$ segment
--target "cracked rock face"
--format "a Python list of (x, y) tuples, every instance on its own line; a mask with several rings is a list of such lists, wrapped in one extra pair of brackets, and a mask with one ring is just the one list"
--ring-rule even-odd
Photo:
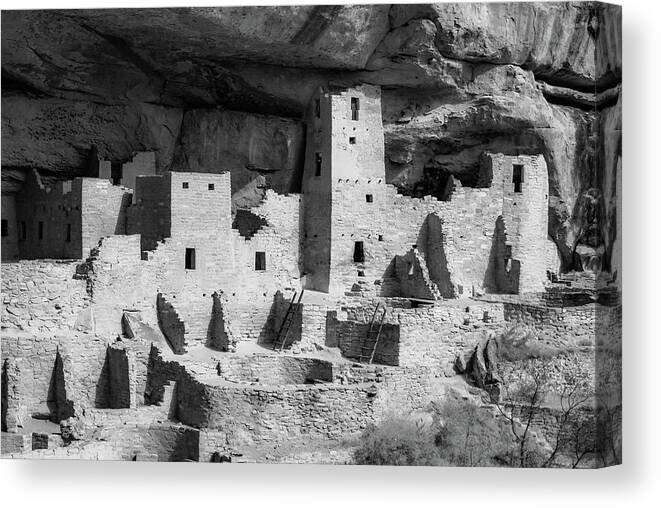
[(235, 203), (245, 207), (258, 200), (267, 186), (282, 192), (296, 190), (296, 174), (300, 174), (304, 144), (303, 113), (315, 88), (327, 85), (349, 86), (365, 82), (382, 86), (388, 181), (410, 195), (433, 194), (449, 172), (470, 186), (482, 151), (545, 154), (550, 180), (549, 234), (557, 246), (564, 270), (579, 269), (598, 252), (607, 270), (612, 256), (619, 259), (617, 191), (621, 170), (621, 60), (620, 7), (590, 2), (536, 3), (327, 6), (31, 11), (4, 11), (2, 18), (2, 164), (3, 192), (16, 192), (27, 169), (35, 167), (54, 177), (83, 175), (92, 144), (104, 159), (126, 161), (137, 151), (156, 151), (158, 170), (231, 171)]

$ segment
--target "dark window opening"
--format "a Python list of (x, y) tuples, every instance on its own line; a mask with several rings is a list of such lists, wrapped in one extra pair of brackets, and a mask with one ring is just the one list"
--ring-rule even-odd
[(362, 270), (358, 270), (357, 273), (359, 277), (364, 277), (365, 275), (364, 271)]
[(214, 190), (215, 188), (215, 184), (211, 183), (209, 183), (208, 186), (208, 190)]
[(196, 265), (195, 254), (195, 249), (193, 248), (186, 248), (185, 257), (185, 269), (194, 270)]
[(320, 176), (321, 174), (322, 161), (322, 157), (321, 153), (316, 153), (315, 156), (315, 176)]
[(356, 241), (354, 246), (353, 261), (359, 263), (361, 263), (365, 261), (364, 252), (364, 246), (363, 241)]
[(122, 177), (122, 164), (119, 162), (111, 162), (111, 180), (113, 185), (120, 185)]
[(359, 112), (358, 114), (359, 108), (359, 99), (352, 96), (351, 101), (351, 108), (352, 120), (357, 121), (359, 118)]
[(71, 224), (67, 224), (66, 227), (66, 242), (71, 242), (71, 236), (72, 228)]
[(38, 239), (41, 240), (43, 239), (44, 229), (44, 223), (40, 221), (38, 223)]
[(317, 99), (315, 101), (315, 116), (316, 118), (320, 118), (320, 101), (321, 100)]
[(187, 182), (182, 182), (182, 188), (184, 189), (188, 189), (189, 187), (189, 183)]
[(22, 221), (20, 224), (21, 228), (21, 236), (22, 240), (26, 240), (27, 236), (27, 229), (26, 222)]
[(372, 203), (373, 201), (373, 195), (371, 194), (366, 194), (366, 202), (368, 203)]
[(8, 222), (6, 219), (2, 219), (1, 222), (1, 236), (3, 237), (7, 237), (8, 235)]
[(383, 241), (383, 236), (384, 235), (380, 234), (378, 236), (378, 241)]
[(266, 269), (266, 265), (265, 252), (261, 252), (257, 251), (259, 252), (255, 252), (255, 270), (258, 271), (265, 271)]
[(524, 180), (524, 171), (523, 165), (519, 165), (515, 164), (513, 167), (513, 178), (512, 180), (514, 184), (514, 192), (521, 193), (522, 191), (522, 184)]
[(349, 137), (349, 144), (356, 144), (356, 137)]

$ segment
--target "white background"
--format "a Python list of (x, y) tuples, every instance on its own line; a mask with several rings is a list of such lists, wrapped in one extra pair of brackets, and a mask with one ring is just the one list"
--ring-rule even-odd
[[(207, 507), (259, 505), (278, 506), (394, 506), (406, 508), (417, 506), (517, 507), (612, 506), (661, 506), (660, 439), (661, 429), (659, 383), (661, 376), (659, 275), (661, 229), (659, 207), (661, 200), (661, 141), (657, 127), (661, 119), (659, 108), (661, 29), (659, 1), (622, 0), (624, 19), (624, 180), (623, 185), (624, 219), (624, 466), (593, 471), (366, 467), (351, 466), (186, 464), (0, 460), (0, 507), (44, 506), (114, 507), (151, 506)], [(195, 0), (163, 1), (139, 1), (135, 2), (1, 1), (2, 9), (48, 8), (133, 7), (139, 6), (224, 5), (232, 2)], [(242, 0), (234, 3), (260, 5), (275, 2)]]

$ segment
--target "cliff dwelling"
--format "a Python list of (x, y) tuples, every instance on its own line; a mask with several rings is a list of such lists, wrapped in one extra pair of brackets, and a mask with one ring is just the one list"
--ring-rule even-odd
[[(2, 456), (217, 462), (303, 461), (311, 450), (326, 462), (350, 462), (347, 444), (391, 416), (428, 414), (437, 401), (468, 400), (496, 422), (509, 418), (513, 429), (524, 419), (526, 407), (506, 398), (506, 382), (494, 357), (514, 373), (525, 363), (549, 357), (554, 394), (567, 386), (566, 365), (590, 387), (592, 402), (600, 373), (594, 362), (595, 348), (619, 338), (621, 307), (617, 274), (606, 266), (618, 256), (607, 230), (588, 235), (566, 220), (559, 232), (558, 189), (568, 181), (557, 176), (561, 160), (530, 134), (504, 143), (501, 127), (491, 137), (453, 128), (474, 113), (486, 123), (499, 109), (460, 111), (456, 99), (440, 106), (403, 100), (391, 85), (316, 83), (302, 106), (289, 99), (273, 104), (256, 92), (249, 98), (260, 112), (246, 119), (231, 109), (206, 110), (178, 118), (183, 130), (167, 150), (144, 139), (156, 135), (169, 139), (168, 111), (147, 111), (136, 122), (143, 138), (127, 145), (113, 137), (85, 146), (89, 158), (67, 172), (32, 163), (21, 174), (20, 182), (2, 194)], [(535, 439), (548, 449), (562, 417), (550, 396), (534, 421)], [(509, 93), (528, 93), (526, 71), (518, 67), (494, 78)], [(553, 355), (504, 356), (506, 339), (514, 350), (555, 351)], [(595, 430), (597, 410), (587, 402), (580, 415)], [(591, 231), (599, 228), (597, 213), (563, 212), (563, 217), (593, 216)], [(434, 137), (422, 132), (429, 112), (434, 115)], [(201, 86), (189, 103), (207, 101)], [(370, 69), (378, 68), (383, 49), (370, 59)], [(478, 88), (484, 76), (463, 72)], [(571, 467), (570, 452), (557, 459), (562, 467)], [(597, 193), (591, 193), (590, 210), (599, 208)], [(593, 451), (585, 463), (603, 465)], [(415, 144), (427, 137), (423, 151)]]

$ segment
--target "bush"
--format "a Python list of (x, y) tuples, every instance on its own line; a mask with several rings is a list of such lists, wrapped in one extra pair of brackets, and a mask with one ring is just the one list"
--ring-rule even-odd
[(510, 431), (506, 424), (487, 411), (470, 402), (453, 400), (445, 403), (435, 409), (438, 421), (436, 438), (436, 442), (440, 455), (448, 464), (466, 467), (507, 465), (513, 444)]
[(373, 425), (367, 428), (361, 437), (359, 448), (354, 452), (354, 459), (357, 464), (379, 465), (441, 465), (464, 466), (496, 466), (509, 464), (513, 444), (510, 432), (505, 423), (499, 420), (487, 411), (470, 402), (457, 400), (451, 400), (441, 404), (433, 404), (430, 411), (434, 423), (425, 424), (410, 417), (393, 417), (385, 419), (377, 426)]
[(359, 447), (354, 453), (354, 459), (357, 464), (370, 465), (442, 465), (432, 429), (409, 418), (393, 417), (385, 420), (378, 425), (371, 425), (366, 429), (361, 438), (361, 443)]
[(497, 338), (498, 350), (498, 355), (500, 359), (511, 362), (524, 361), (535, 359), (549, 359), (558, 355), (558, 349), (540, 342), (534, 334), (528, 329), (521, 327), (513, 327)]

